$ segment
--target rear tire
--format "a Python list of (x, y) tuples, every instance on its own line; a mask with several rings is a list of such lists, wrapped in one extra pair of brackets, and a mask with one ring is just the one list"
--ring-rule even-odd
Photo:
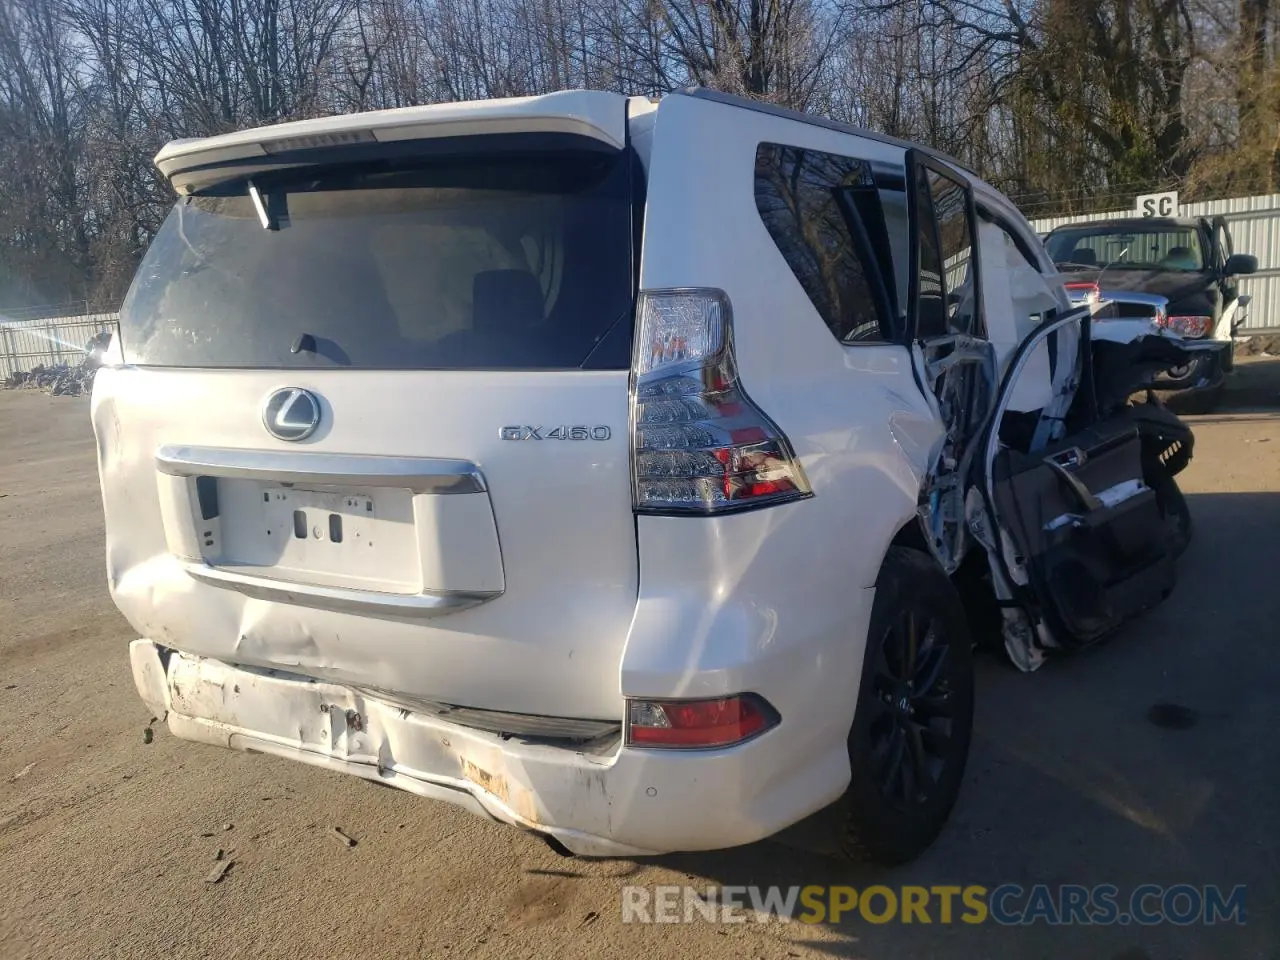
[(891, 866), (913, 860), (929, 846), (943, 829), (960, 791), (971, 740), (974, 702), (972, 644), (961, 600), (952, 582), (928, 554), (901, 547), (890, 547), (879, 575), (869, 628), (858, 701), (848, 743), (852, 783), (839, 804), (841, 828), (840, 849), (843, 857)]

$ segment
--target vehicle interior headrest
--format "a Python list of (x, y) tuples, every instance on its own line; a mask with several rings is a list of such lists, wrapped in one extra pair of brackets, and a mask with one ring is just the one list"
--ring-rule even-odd
[(1093, 249), (1086, 247), (1076, 247), (1069, 256), (1072, 263), (1094, 266), (1098, 264), (1097, 255)]

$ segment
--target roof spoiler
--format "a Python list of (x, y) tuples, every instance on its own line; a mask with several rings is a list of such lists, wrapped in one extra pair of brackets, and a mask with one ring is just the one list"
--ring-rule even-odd
[(179, 193), (190, 193), (204, 186), (260, 169), (305, 165), (342, 153), (352, 157), (401, 152), (404, 147), (421, 141), (477, 135), (554, 134), (585, 138), (607, 149), (622, 149), (626, 143), (626, 97), (617, 94), (587, 91), (566, 91), (542, 96), (453, 103), (375, 111), (291, 122), (205, 138), (173, 140), (160, 150), (153, 162)]

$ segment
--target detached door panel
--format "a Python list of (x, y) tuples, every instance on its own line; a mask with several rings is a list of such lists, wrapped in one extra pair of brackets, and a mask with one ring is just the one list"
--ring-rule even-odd
[(1025, 568), (1030, 586), (1047, 625), (1060, 645), (1070, 648), (1095, 641), (1131, 616), (1159, 602), (1171, 591), (1175, 576), (1166, 531), (1154, 492), (1143, 481), (1140, 435), (1130, 419), (1107, 420), (1036, 448), (1035, 431), (1011, 429), (1005, 413), (1019, 376), (1034, 368), (1018, 360), (1065, 328), (1062, 321), (1047, 323), (1020, 346), (1002, 388), (996, 412), (1007, 442), (994, 451), (990, 466), (991, 496), (997, 520), (1016, 550), (1015, 563)]

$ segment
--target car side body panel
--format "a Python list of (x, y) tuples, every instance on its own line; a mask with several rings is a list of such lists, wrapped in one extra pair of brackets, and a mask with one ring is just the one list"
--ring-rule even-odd
[(674, 95), (663, 100), (657, 114), (648, 187), (641, 289), (711, 286), (726, 291), (732, 304), (738, 365), (744, 389), (788, 436), (814, 491), (811, 499), (768, 509), (710, 518), (637, 517), (641, 592), (622, 664), (622, 687), (627, 696), (711, 696), (742, 690), (761, 692), (778, 710), (787, 729), (787, 750), (778, 756), (779, 776), (812, 779), (814, 809), (840, 795), (849, 777), (845, 742), (856, 702), (866, 632), (879, 566), (895, 533), (915, 520), (921, 482), (943, 430), (913, 378), (910, 353), (904, 345), (843, 346), (830, 332), (770, 238), (753, 201), (755, 150), (764, 141), (901, 164), (903, 151), (894, 146), (723, 104)]

